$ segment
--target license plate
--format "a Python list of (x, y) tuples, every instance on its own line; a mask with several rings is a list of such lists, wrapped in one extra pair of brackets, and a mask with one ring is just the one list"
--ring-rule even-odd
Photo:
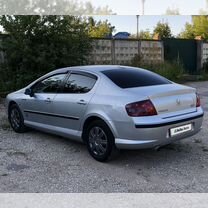
[(187, 132), (192, 130), (192, 124), (188, 124), (186, 125), (185, 125), (173, 128), (170, 129), (170, 136), (174, 136)]

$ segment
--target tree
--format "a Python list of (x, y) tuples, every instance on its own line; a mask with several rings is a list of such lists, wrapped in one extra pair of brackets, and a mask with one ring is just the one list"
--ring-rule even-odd
[(37, 15), (69, 15), (96, 15), (103, 14), (101, 15), (113, 14), (112, 10), (107, 7), (109, 6), (101, 7), (94, 7), (90, 1), (86, 1), (84, 4), (82, 1), (70, 0), (17, 0), (19, 1), (13, 0), (0, 0), (0, 14), (8, 14), (13, 15), (17, 14), (32, 15), (30, 14)]
[(173, 37), (172, 34), (170, 27), (168, 24), (169, 23), (166, 23), (158, 22), (155, 28), (154, 29), (153, 34), (156, 35), (154, 34), (159, 34), (162, 40), (164, 38), (169, 38)]
[(10, 83), (15, 84), (10, 87), (13, 90), (21, 87), (32, 80), (49, 71), (62, 67), (86, 64), (88, 55), (89, 55), (91, 48), (91, 42), (89, 37), (86, 23), (80, 18), (72, 16), (23, 16), (2, 16), (0, 19), (0, 23), (3, 27), (5, 31), (9, 33), (8, 38), (3, 43), (3, 48), (5, 51), (6, 57), (5, 76), (10, 77)]
[(98, 37), (102, 38), (107, 37), (111, 37), (113, 32), (115, 29), (115, 27), (111, 25), (108, 21), (109, 20), (102, 21), (98, 21), (98, 22), (93, 19), (93, 17), (89, 17), (88, 20), (88, 24), (89, 36), (92, 37)]
[(203, 16), (205, 15), (198, 16), (198, 15), (196, 16), (192, 16), (192, 23), (186, 23), (185, 28), (179, 36), (183, 38), (192, 39), (196, 37), (197, 36), (203, 36), (201, 37), (208, 40), (208, 16)]
[(205, 39), (208, 39), (208, 16), (203, 16), (204, 15), (200, 16), (193, 16), (192, 19), (193, 25), (193, 29), (195, 37), (197, 36), (201, 36)]
[(179, 9), (177, 8), (172, 8), (168, 7), (166, 11), (166, 14), (164, 15), (180, 15)]
[[(139, 33), (139, 39), (152, 39), (152, 35), (149, 30), (141, 30)], [(137, 36), (136, 34), (133, 34), (129, 37), (134, 39), (135, 38), (136, 40)]]
[(195, 38), (193, 25), (189, 23), (187, 23), (185, 24), (185, 28), (178, 36), (178, 38), (187, 39), (194, 39)]
[(142, 39), (152, 39), (152, 35), (149, 30), (143, 31), (142, 29), (139, 34), (139, 38)]

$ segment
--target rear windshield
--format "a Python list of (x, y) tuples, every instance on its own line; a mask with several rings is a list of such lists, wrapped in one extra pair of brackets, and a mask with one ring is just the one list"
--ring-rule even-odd
[(171, 84), (171, 82), (165, 78), (162, 77), (156, 74), (146, 70), (140, 69), (124, 68), (120, 68), (122, 69), (117, 69), (101, 71), (105, 75), (113, 82), (118, 86), (122, 88), (130, 88), (147, 86), (158, 85)]

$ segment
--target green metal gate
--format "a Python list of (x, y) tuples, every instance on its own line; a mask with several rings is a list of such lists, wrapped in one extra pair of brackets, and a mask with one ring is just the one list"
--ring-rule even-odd
[(184, 67), (186, 73), (192, 74), (196, 74), (197, 72), (197, 42), (196, 40), (176, 39), (164, 39), (164, 56), (165, 60), (172, 61), (176, 61), (180, 60), (180, 63), (182, 63)]

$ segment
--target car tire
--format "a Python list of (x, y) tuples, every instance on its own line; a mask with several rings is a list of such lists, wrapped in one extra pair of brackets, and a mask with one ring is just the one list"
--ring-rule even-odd
[(111, 131), (105, 122), (104, 122), (100, 120), (97, 120), (90, 123), (85, 132), (84, 136), (85, 143), (86, 141), (87, 148), (91, 156), (96, 160), (100, 162), (104, 162), (110, 159), (112, 159), (112, 157), (116, 151), (115, 143), (115, 139)]
[(9, 109), (8, 116), (10, 124), (13, 130), (18, 133), (24, 133), (27, 129), (24, 124), (24, 119), (20, 109), (19, 108), (17, 104), (12, 104)]

